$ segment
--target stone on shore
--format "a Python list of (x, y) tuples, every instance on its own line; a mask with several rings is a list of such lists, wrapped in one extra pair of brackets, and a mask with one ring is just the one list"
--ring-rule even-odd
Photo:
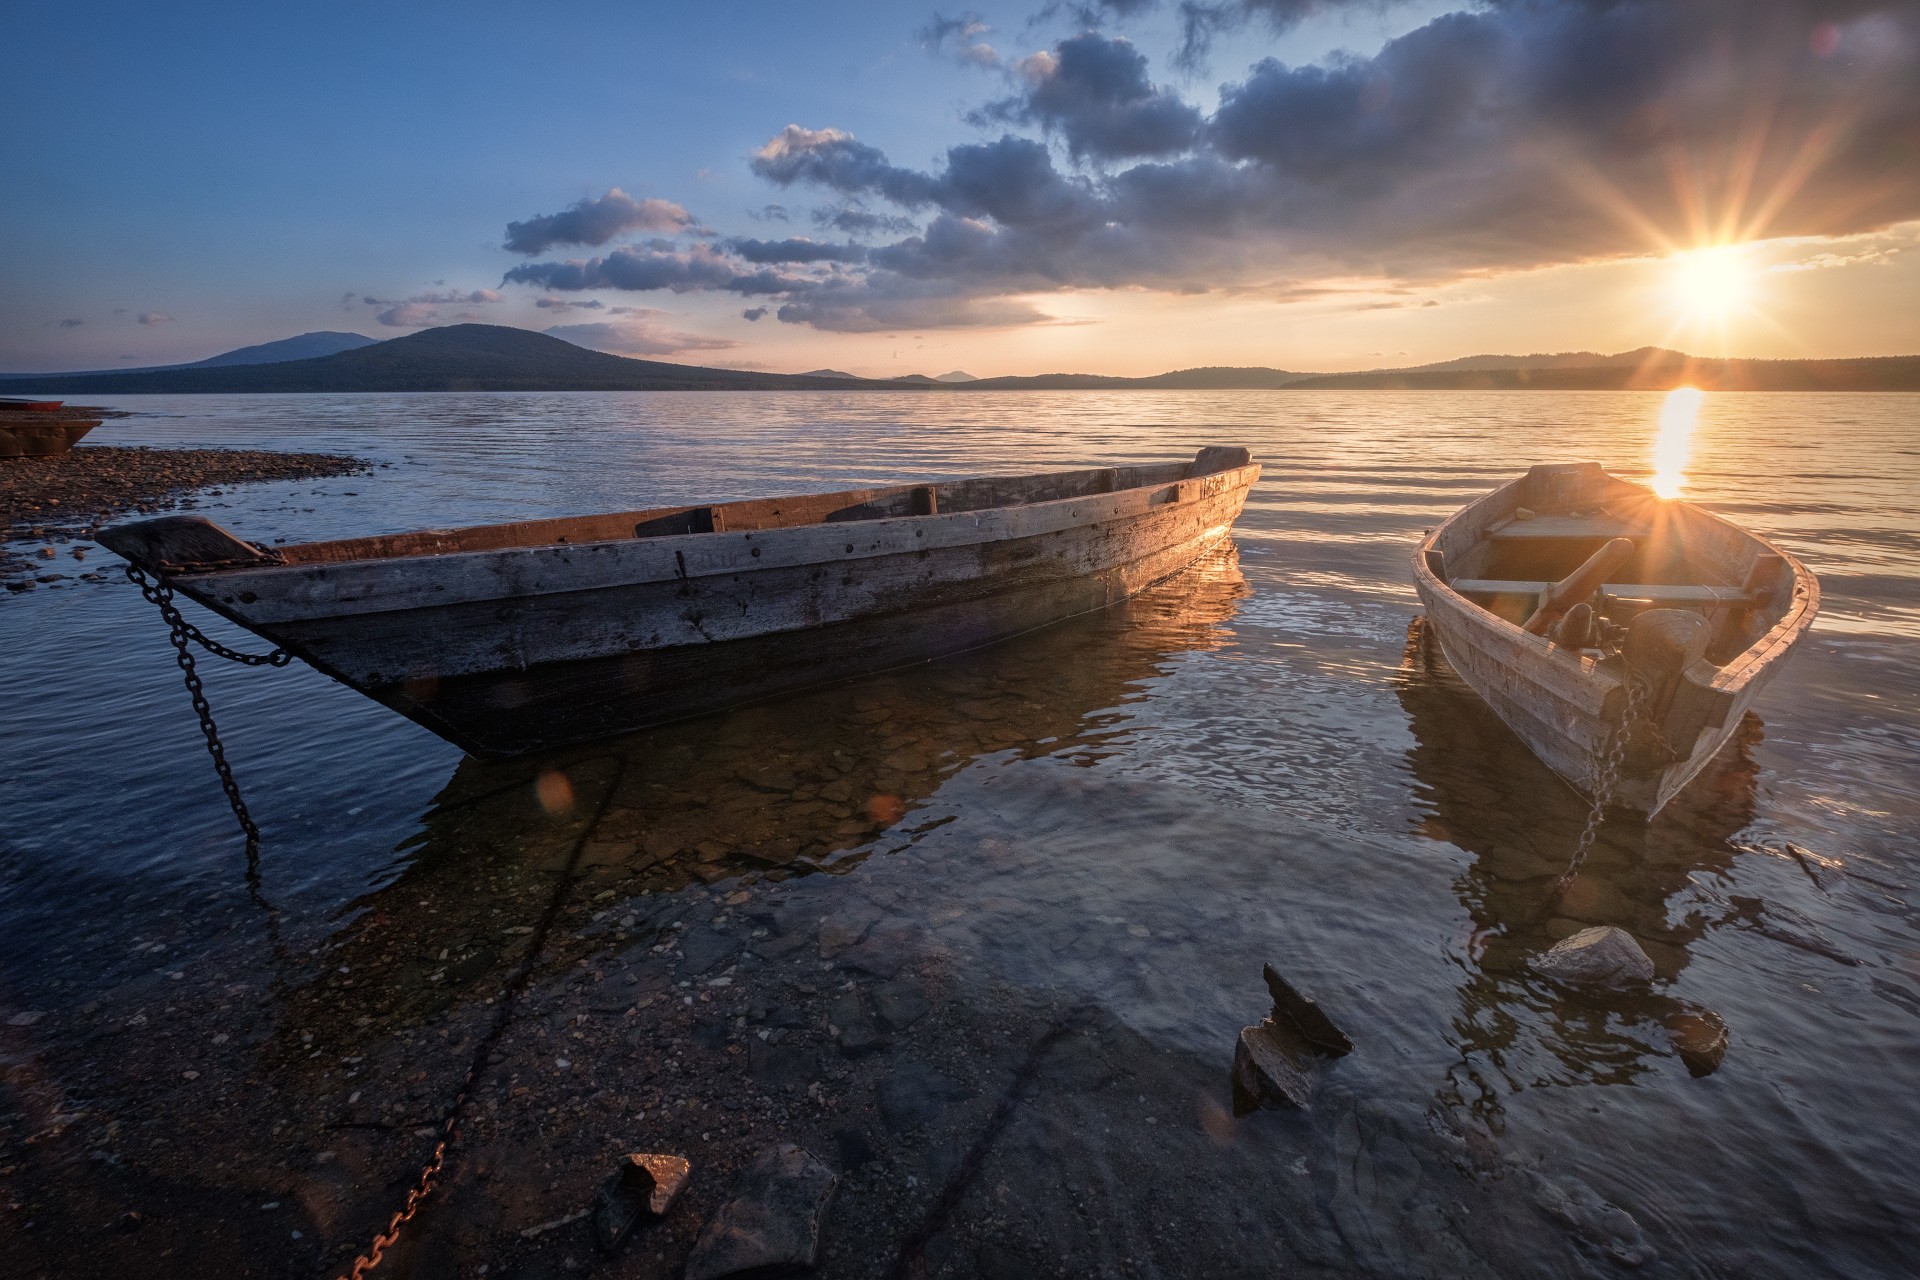
[(665, 1216), (690, 1178), (691, 1162), (680, 1156), (650, 1153), (637, 1153), (627, 1156), (599, 1192), (592, 1212), (594, 1241), (603, 1254), (613, 1256), (636, 1227)]
[(1559, 942), (1531, 962), (1536, 972), (1560, 982), (1581, 985), (1615, 985), (1651, 981), (1655, 972), (1654, 964), (1633, 936), (1615, 926), (1600, 926), (1584, 929)]
[(782, 1144), (766, 1150), (738, 1176), (729, 1198), (703, 1231), (685, 1267), (684, 1280), (715, 1280), (745, 1274), (779, 1274), (786, 1271), (812, 1269), (819, 1260), (825, 1216), (838, 1182), (834, 1173), (797, 1144)]

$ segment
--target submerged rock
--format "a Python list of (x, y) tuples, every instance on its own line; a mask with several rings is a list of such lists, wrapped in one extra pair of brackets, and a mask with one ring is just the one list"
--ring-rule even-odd
[(819, 1259), (825, 1216), (837, 1185), (837, 1177), (823, 1164), (798, 1145), (784, 1144), (765, 1150), (736, 1180), (729, 1199), (704, 1229), (684, 1269), (685, 1280), (718, 1280), (747, 1273), (772, 1274), (813, 1268)]
[(1559, 942), (1531, 962), (1536, 971), (1557, 981), (1575, 984), (1605, 985), (1651, 981), (1655, 971), (1652, 961), (1634, 938), (1624, 930), (1613, 926), (1601, 926), (1584, 929)]
[(1658, 1252), (1647, 1240), (1636, 1220), (1624, 1209), (1606, 1200), (1585, 1183), (1574, 1177), (1550, 1178), (1537, 1174), (1532, 1177), (1535, 1204), (1587, 1245), (1602, 1252), (1621, 1265), (1636, 1268), (1657, 1260)]

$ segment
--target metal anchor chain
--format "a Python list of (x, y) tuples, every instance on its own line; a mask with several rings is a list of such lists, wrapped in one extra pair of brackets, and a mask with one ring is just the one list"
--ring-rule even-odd
[(1568, 867), (1556, 882), (1554, 894), (1556, 899), (1567, 890), (1595, 842), (1608, 805), (1618, 784), (1620, 770), (1624, 764), (1635, 726), (1643, 717), (1650, 687), (1631, 673), (1625, 678), (1626, 704), (1621, 719), (1602, 745), (1592, 791), (1592, 803), (1583, 831), (1578, 839)]
[(224, 659), (250, 666), (286, 667), (293, 655), (280, 648), (263, 655), (242, 653), (212, 640), (184, 617), (174, 602), (174, 590), (163, 581), (151, 581), (140, 567), (129, 565), (125, 572), (147, 600), (156, 606), (169, 627), (169, 637), (220, 781), (234, 815), (244, 833), (250, 855), (261, 838), (229, 764), (189, 646), (191, 642)]

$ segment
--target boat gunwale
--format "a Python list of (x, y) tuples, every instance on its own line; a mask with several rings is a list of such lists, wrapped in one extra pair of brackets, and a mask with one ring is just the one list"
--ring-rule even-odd
[[(1228, 489), (1250, 489), (1260, 476), (1258, 461), (1197, 476), (1108, 491), (965, 511), (889, 516), (857, 521), (811, 523), (771, 528), (660, 535), (417, 554), (356, 560), (269, 562), (166, 575), (184, 591), (210, 605), (224, 592), (298, 582), (326, 582), (337, 603), (360, 599), (344, 592), (350, 581), (397, 568), (432, 564), (486, 571), (488, 564), (552, 560), (569, 563), (572, 556), (651, 547), (664, 563), (636, 581), (715, 577), (743, 572), (889, 557), (952, 546), (985, 545), (1026, 535), (988, 528), (979, 536), (933, 541), (917, 546), (886, 546), (886, 534), (945, 520), (957, 531), (967, 522), (1003, 521), (1014, 513), (1043, 522), (1071, 504), (1105, 503), (1140, 504), (1138, 509), (1064, 524), (1136, 519), (1157, 505), (1150, 498), (1183, 485), (1196, 486), (1195, 501)], [(856, 527), (866, 534), (851, 551), (786, 560), (777, 555), (760, 558), (769, 535), (791, 534), (819, 538), (825, 529), (836, 543)], [(733, 564), (724, 551), (740, 547), (751, 563)], [(695, 558), (695, 548), (714, 548), (721, 556)], [(455, 597), (442, 596), (437, 603), (451, 603)]]
[[(721, 502), (685, 504), (434, 529), (409, 530), (394, 534), (290, 544), (271, 548), (276, 556), (319, 548), (338, 548), (390, 538), (430, 534), (450, 538), (526, 524), (560, 524), (618, 519), (630, 524), (701, 510), (720, 512), (753, 504), (843, 499), (849, 508), (922, 489), (992, 482), (1051, 480), (1128, 469), (1191, 466), (1194, 459), (1172, 459), (1126, 467), (1086, 467), (1055, 471), (931, 479), (906, 484), (737, 498)], [(1225, 468), (1199, 476), (1180, 476), (1112, 490), (1031, 501), (1012, 501), (962, 510), (891, 514), (846, 521), (816, 520), (793, 524), (694, 532), (620, 536), (576, 541), (556, 540), (517, 545), (371, 554), (337, 559), (299, 559), (269, 566), (232, 566), (183, 576), (208, 576), (238, 568), (303, 568), (395, 563), (462, 556), (574, 549), (635, 543), (679, 543), (683, 540), (747, 533), (770, 534), (839, 524), (868, 526), (889, 520), (928, 520), (1001, 511), (1043, 508), (1055, 503), (1114, 497), (1140, 491), (1162, 489), (1185, 480), (1203, 480), (1242, 468)]]
[[(1821, 597), (1817, 580), (1800, 560), (1765, 537), (1685, 499), (1661, 499), (1647, 487), (1603, 471), (1610, 483), (1633, 489), (1653, 500), (1674, 503), (1695, 516), (1717, 523), (1787, 563), (1792, 576), (1790, 601), (1775, 624), (1743, 650), (1719, 666), (1710, 687), (1716, 692), (1736, 696), (1789, 651), (1815, 618)], [(1509, 643), (1524, 641), (1521, 649), (1603, 688), (1602, 707), (1623, 682), (1623, 675), (1603, 670), (1597, 663), (1552, 644), (1546, 637), (1533, 634), (1457, 592), (1429, 568), (1426, 555), (1447, 531), (1481, 507), (1498, 507), (1498, 500), (1514, 494), (1528, 479), (1525, 473), (1455, 511), (1421, 540), (1413, 555), (1416, 590), (1424, 596), (1428, 590), (1441, 592), (1465, 611), (1472, 624), (1485, 628)], [(1483, 531), (1479, 540), (1484, 541), (1490, 531)]]

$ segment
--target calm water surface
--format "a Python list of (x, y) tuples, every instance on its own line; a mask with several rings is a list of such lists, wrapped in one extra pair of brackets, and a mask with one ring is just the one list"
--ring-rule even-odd
[[(1632, 393), (835, 394), (126, 397), (132, 416), (100, 431), (112, 443), (336, 450), (383, 464), (367, 477), (237, 488), (200, 500), (200, 510), (253, 541), (292, 541), (953, 476), (1188, 456), (1200, 444), (1247, 444), (1266, 468), (1237, 529), (1238, 550), (1127, 607), (961, 660), (624, 742), (694, 812), (661, 802), (636, 818), (672, 846), (748, 844), (938, 904), (943, 937), (980, 977), (1082, 994), (1159, 1045), (1225, 1066), (1236, 1030), (1262, 1013), (1258, 969), (1270, 959), (1333, 1009), (1363, 1048), (1340, 1065), (1342, 1087), (1406, 1132), (1488, 1132), (1512, 1161), (1568, 1170), (1634, 1215), (1677, 1275), (1907, 1275), (1920, 1237), (1920, 887), (1920, 396), (1710, 396), (1695, 439), (1687, 494), (1805, 558), (1826, 591), (1820, 625), (1718, 764), (1652, 826), (1610, 829), (1559, 915), (1541, 908), (1583, 820), (1583, 807), (1450, 677), (1405, 663), (1411, 545), (1452, 510), (1534, 462), (1594, 459), (1631, 478), (1646, 475), (1660, 398)], [(0, 995), (12, 1009), (60, 1010), (260, 943), (266, 925), (157, 618), (117, 574), (0, 601), (6, 802), (0, 849)], [(265, 840), (255, 891), (288, 937), (322, 938), (381, 900), (423, 859), (456, 855), (429, 819), (442, 789), (489, 784), (452, 746), (301, 666), (278, 672), (205, 667), (209, 690)], [(1640, 937), (1661, 971), (1651, 994), (1575, 1003), (1525, 975), (1524, 958), (1585, 923), (1619, 923)], [(905, 811), (877, 835), (808, 804), (743, 808), (757, 768), (807, 774), (830, 755)], [(1723, 1069), (1694, 1080), (1669, 1050), (1665, 1022), (1697, 1007), (1718, 1011), (1732, 1032)]]

